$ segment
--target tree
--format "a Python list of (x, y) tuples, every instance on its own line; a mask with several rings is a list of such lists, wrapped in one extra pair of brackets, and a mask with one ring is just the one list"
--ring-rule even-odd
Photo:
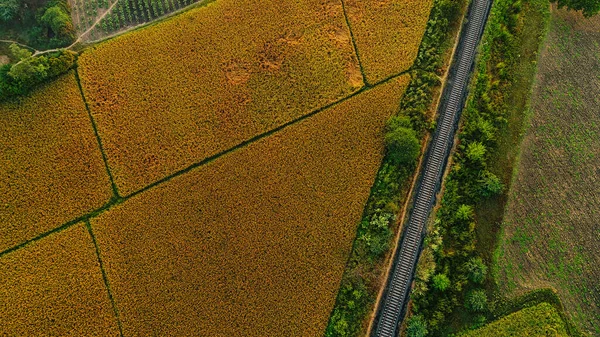
[(407, 329), (407, 337), (424, 337), (428, 334), (427, 325), (426, 321), (424, 320), (423, 316), (419, 315), (414, 315), (409, 319)]
[(6, 22), (10, 21), (16, 17), (20, 7), (20, 4), (18, 0), (0, 0), (0, 21)]
[(487, 150), (485, 146), (481, 143), (479, 142), (472, 142), (467, 145), (466, 152), (466, 156), (470, 161), (483, 163)]
[(467, 294), (465, 302), (465, 307), (469, 310), (473, 312), (484, 312), (487, 308), (487, 297), (483, 289), (477, 289), (473, 290)]
[(444, 274), (436, 274), (433, 278), (433, 287), (438, 290), (442, 292), (449, 288), (451, 282), (450, 281), (448, 277)]
[(49, 7), (44, 13), (40, 20), (42, 22), (48, 25), (53, 32), (58, 36), (62, 38), (73, 38), (74, 30), (71, 19), (71, 16), (58, 5), (54, 5), (56, 6)]
[(557, 1), (553, 1), (558, 3), (558, 8), (566, 7), (573, 10), (582, 10), (584, 17), (590, 17), (600, 12), (600, 0), (559, 0)]
[(464, 222), (469, 222), (473, 219), (474, 211), (472, 206), (463, 204), (458, 207), (458, 208), (455, 214), (455, 218), (457, 221)]
[(469, 280), (475, 283), (480, 284), (484, 282), (487, 272), (487, 267), (483, 261), (480, 257), (474, 257), (469, 260), (465, 265), (465, 269), (466, 269)]
[(488, 171), (482, 172), (478, 181), (479, 185), (479, 189), (478, 194), (484, 198), (488, 198), (497, 195), (501, 193), (504, 187), (502, 183), (498, 177), (492, 173)]
[(20, 61), (21, 60), (28, 58), (33, 54), (28, 50), (24, 48), (20, 48), (17, 44), (14, 43), (9, 46), (9, 49), (14, 58)]
[(411, 165), (415, 163), (420, 153), (420, 143), (414, 130), (406, 127), (399, 126), (394, 129), (388, 130), (385, 136), (385, 142), (388, 156), (393, 164), (399, 166)]

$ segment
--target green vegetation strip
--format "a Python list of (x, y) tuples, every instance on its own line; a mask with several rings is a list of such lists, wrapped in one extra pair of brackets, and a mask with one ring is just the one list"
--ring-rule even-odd
[(445, 336), (465, 328), (479, 326), (492, 316), (490, 310), (496, 303), (488, 303), (488, 298), (494, 296), (495, 289), (486, 278), (491, 252), (496, 242), (497, 227), (501, 219), (507, 191), (521, 135), (526, 108), (530, 95), (538, 49), (544, 37), (548, 19), (549, 6), (547, 0), (496, 0), (493, 5), (484, 36), (470, 96), (463, 114), (459, 141), (445, 185), (443, 199), (432, 228), (425, 242), (425, 246), (417, 272), (415, 287), (412, 294), (412, 315), (408, 324), (408, 335)]
[(437, 0), (434, 4), (427, 26), (413, 69), (420, 69), (412, 72), (411, 82), (400, 104), (400, 112), (388, 122), (386, 140), (388, 152), (383, 161), (378, 173), (362, 217), (331, 316), (325, 332), (325, 336), (356, 336), (365, 332), (369, 313), (373, 311), (378, 292), (381, 286), (381, 280), (390, 251), (396, 228), (396, 216), (408, 194), (411, 180), (416, 167), (416, 156), (397, 156), (398, 153), (412, 153), (414, 148), (411, 139), (418, 135), (425, 136), (428, 115), (432, 106), (435, 89), (440, 85), (439, 77), (443, 72), (444, 56), (449, 47), (457, 27), (456, 23), (464, 6), (464, 1)]

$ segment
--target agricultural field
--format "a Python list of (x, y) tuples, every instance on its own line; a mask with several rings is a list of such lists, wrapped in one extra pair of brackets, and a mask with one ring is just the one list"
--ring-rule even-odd
[(263, 1), (259, 7), (254, 1), (221, 0), (187, 12), (153, 26), (118, 37), (84, 51), (78, 60), (82, 86), (94, 117), (121, 195), (127, 195), (147, 185), (261, 134), (306, 115), (317, 109), (349, 95), (360, 89), (363, 83), (340, 2), (315, 0), (296, 2)]
[(121, 319), (125, 335), (185, 335), (191, 330), (210, 336), (321, 336), (327, 322), (363, 209), (383, 154), (383, 127), (387, 118), (397, 111), (398, 103), (408, 83), (408, 76), (403, 76), (364, 92), (318, 114), (219, 158), (208, 164), (137, 195), (93, 219), (92, 226)]
[(416, 56), (425, 30), (428, 17), (433, 4), (433, 0), (379, 0), (375, 1), (353, 0), (344, 0), (348, 19), (353, 35), (364, 72), (368, 83), (375, 83), (389, 76), (405, 71), (411, 67)]
[(0, 334), (4, 336), (119, 336), (119, 330), (102, 276), (92, 239), (83, 224), (79, 223), (42, 241), (38, 241), (17, 251), (0, 258)]
[[(184, 8), (199, 1), (200, 0), (70, 0), (70, 4), (72, 9), (71, 15), (77, 32), (82, 41), (88, 42), (97, 40), (114, 35), (136, 26), (147, 23)], [(210, 0), (203, 0), (206, 2)]]
[(0, 252), (37, 236), (74, 219), (108, 202), (112, 195), (111, 184), (85, 107), (73, 73), (72, 72), (41, 88), (27, 97), (0, 105), (0, 191), (2, 196), (0, 205)]
[(580, 14), (563, 10), (553, 10), (550, 30), (541, 55), (531, 109), (530, 126), (524, 137), (520, 163), (510, 192), (503, 225), (503, 232), (497, 256), (497, 282), (505, 295), (514, 296), (539, 287), (551, 287), (557, 290), (567, 313), (582, 330), (596, 336), (600, 335), (600, 287), (598, 283), (600, 276), (598, 248), (600, 244), (599, 216), (600, 188), (598, 161), (600, 154), (600, 50), (600, 17), (585, 19)]
[(533, 337), (569, 337), (564, 322), (555, 308), (551, 305), (547, 303), (542, 303), (535, 306), (523, 309), (498, 320), (478, 329), (459, 335), (459, 337), (478, 337), (483, 336), (506, 337), (520, 337), (524, 336)]

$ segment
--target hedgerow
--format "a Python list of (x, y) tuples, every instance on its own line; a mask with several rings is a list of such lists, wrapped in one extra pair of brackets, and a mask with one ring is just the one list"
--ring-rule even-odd
[(85, 50), (78, 60), (81, 83), (98, 127), (118, 188), (127, 194), (195, 163), (349, 95), (364, 86), (339, 1), (263, 1), (258, 7), (256, 1), (245, 0), (239, 1), (223, 0), (210, 3), (205, 7), (193, 9), (155, 25), (118, 37)]
[(34, 56), (28, 51), (19, 47), (15, 44), (11, 44), (10, 48), (15, 59), (20, 61), (13, 64), (6, 64), (0, 68), (0, 101), (23, 95), (29, 92), (36, 86), (60, 75), (65, 73), (74, 67), (76, 57), (76, 53), (67, 50), (63, 50), (55, 53), (50, 53), (46, 55)]
[[(488, 170), (489, 160), (496, 148), (500, 130), (506, 127), (506, 103), (505, 94), (513, 79), (512, 74), (504, 69), (520, 60), (515, 53), (517, 46), (513, 35), (518, 34), (522, 0), (496, 0), (493, 5), (481, 45), (471, 93), (464, 110), (457, 148), (453, 156), (451, 168), (445, 183), (443, 198), (431, 231), (425, 241), (423, 256), (419, 264), (414, 288), (411, 295), (413, 303), (412, 314), (421, 316), (425, 318), (430, 336), (446, 335), (451, 325), (450, 318), (457, 310), (468, 310), (473, 313), (470, 320), (474, 325), (482, 324), (490, 314), (486, 295), (481, 286), (486, 277), (487, 269), (475, 251), (475, 230), (476, 226), (475, 209), (479, 203), (502, 192), (504, 187), (500, 179)], [(428, 276), (434, 273), (443, 273), (450, 279), (451, 287), (443, 293), (434, 290), (433, 280)]]
[[(335, 305), (325, 332), (326, 336), (357, 336), (366, 329), (365, 322), (369, 312), (374, 309), (374, 303), (381, 285), (380, 280), (386, 256), (389, 252), (397, 225), (396, 216), (408, 192), (410, 181), (416, 167), (416, 157), (412, 156), (406, 160), (398, 161), (393, 147), (388, 147), (388, 152), (383, 161), (371, 191), (345, 271)], [(443, 73), (443, 56), (450, 44), (446, 42), (456, 30), (451, 29), (457, 20), (464, 1), (460, 0), (435, 0), (415, 65), (429, 71), (412, 72), (409, 86), (400, 103), (400, 111), (386, 123), (388, 136), (405, 128), (401, 133), (409, 133), (417, 139), (424, 135), (427, 116), (432, 104), (434, 91), (439, 82), (437, 73)]]
[[(408, 77), (400, 77), (362, 93), (320, 113), (219, 158), (212, 162), (137, 195), (91, 220), (113, 293), (118, 302), (125, 335), (184, 335), (192, 331), (201, 331), (208, 336), (321, 336), (330, 313), (362, 210), (383, 154), (383, 128), (386, 120), (394, 111), (408, 81)], [(352, 290), (357, 302), (362, 301), (360, 287)]]
[(390, 0), (378, 1), (344, 0), (348, 18), (353, 34), (364, 71), (368, 82), (374, 83), (392, 75), (405, 71), (411, 67), (418, 52), (420, 44), (434, 0)]

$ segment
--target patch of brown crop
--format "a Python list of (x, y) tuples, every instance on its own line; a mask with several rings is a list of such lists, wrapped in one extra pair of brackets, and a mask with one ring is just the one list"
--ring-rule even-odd
[(532, 104), (531, 125), (524, 138), (521, 159), (508, 202), (499, 253), (499, 284), (505, 294), (514, 295), (543, 286), (556, 288), (565, 306), (566, 311), (582, 329), (596, 336), (600, 336), (600, 256), (598, 252), (600, 245), (600, 64), (599, 52), (600, 29), (590, 30), (592, 26), (600, 27), (600, 18), (584, 19), (579, 13), (560, 11), (553, 11), (550, 31), (539, 62), (539, 71)]
[[(362, 84), (351, 69), (358, 68), (358, 63), (350, 40), (343, 42), (328, 33), (347, 29), (341, 3), (337, 0), (280, 1), (220, 0), (204, 7), (194, 9), (150, 27), (118, 37), (85, 51), (78, 60), (81, 82), (104, 144), (105, 150), (118, 187), (126, 195), (184, 168), (355, 92)], [(145, 165), (146, 158), (154, 158), (153, 165)]]
[(85, 214), (101, 206), (109, 200), (112, 194), (109, 178), (104, 165), (96, 138), (73, 73), (69, 73), (37, 90), (29, 96), (11, 103), (0, 104), (0, 252), (37, 236)]
[(362, 211), (382, 157), (383, 122), (396, 110), (409, 79), (405, 76), (365, 92), (316, 115), (138, 195), (102, 214), (92, 222), (102, 254), (104, 264), (122, 319), (125, 335), (288, 336), (321, 336), (330, 314)]
[(365, 74), (369, 83), (374, 83), (385, 78), (409, 69), (417, 55), (420, 44), (434, 0), (349, 0), (345, 0), (347, 13)]
[(117, 324), (102, 276), (92, 239), (83, 225), (79, 224), (0, 258), (0, 336), (119, 336)]

